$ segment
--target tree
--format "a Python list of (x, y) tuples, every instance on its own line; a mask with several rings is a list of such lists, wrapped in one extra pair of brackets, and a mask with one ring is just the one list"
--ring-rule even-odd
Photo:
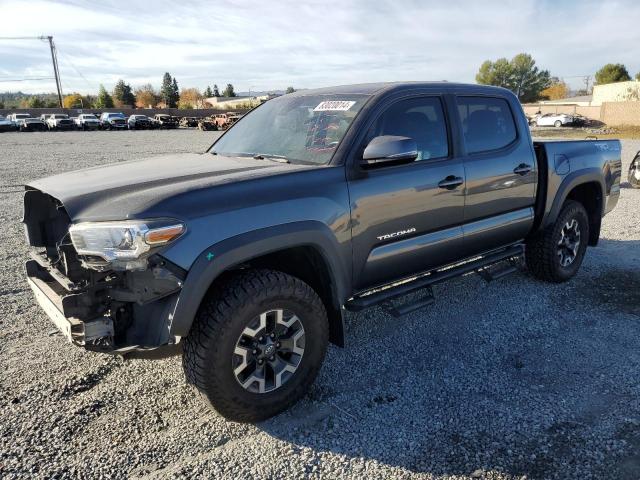
[(223, 96), (226, 97), (235, 97), (236, 95), (234, 91), (234, 88), (232, 84), (227, 84), (227, 85), (223, 93)]
[(554, 78), (550, 86), (540, 92), (540, 96), (549, 100), (556, 100), (566, 98), (568, 97), (569, 91), (568, 85), (564, 81)]
[(79, 93), (71, 93), (73, 94), (66, 95), (63, 99), (63, 104), (64, 108), (83, 108), (90, 105)]
[(160, 97), (151, 84), (145, 84), (135, 89), (135, 103), (136, 107), (141, 108), (153, 108), (160, 101)]
[(179, 107), (181, 109), (185, 109), (200, 108), (202, 104), (202, 99), (203, 97), (200, 91), (196, 88), (188, 88), (183, 90), (180, 94)]
[(213, 92), (213, 96), (216, 97), (220, 97), (220, 93), (217, 84), (214, 84)]
[(297, 91), (291, 86), (290, 86), (286, 88), (285, 94), (295, 93), (293, 92)]
[(505, 58), (501, 58), (493, 62), (489, 60), (485, 61), (481, 66), (476, 77), (476, 81), (481, 84), (501, 86), (510, 90), (524, 103), (534, 101), (540, 97), (540, 93), (550, 85), (550, 76), (548, 70), (541, 70), (536, 66), (535, 61), (530, 54), (522, 53), (515, 56), (509, 61)]
[(213, 92), (210, 87), (211, 86), (207, 86), (204, 92), (203, 93), (204, 98), (208, 98), (213, 97)]
[(44, 108), (45, 106), (45, 101), (40, 98), (36, 96), (32, 96), (27, 100), (26, 104), (27, 108)]
[(174, 106), (177, 106), (177, 102), (179, 101), (180, 95), (179, 89), (177, 81), (175, 77), (173, 77), (172, 86), (172, 88), (173, 100), (176, 105)]
[(0, 102), (0, 109), (4, 109), (5, 107), (5, 106), (4, 102)]
[(609, 63), (604, 66), (596, 72), (595, 76), (596, 84), (600, 85), (619, 82), (632, 80), (626, 68), (623, 64), (613, 64)]
[(114, 103), (116, 107), (133, 107), (136, 100), (130, 85), (125, 83), (121, 78), (116, 84), (113, 91), (113, 97)]
[(114, 104), (112, 98), (101, 83), (99, 90), (97, 98), (94, 104), (94, 108), (113, 108)]
[(640, 81), (640, 72), (638, 72), (635, 76), (635, 80), (638, 81)]
[(175, 108), (179, 97), (177, 90), (177, 82), (171, 76), (167, 71), (163, 76), (162, 87), (161, 85), (160, 95), (162, 100), (168, 108)]

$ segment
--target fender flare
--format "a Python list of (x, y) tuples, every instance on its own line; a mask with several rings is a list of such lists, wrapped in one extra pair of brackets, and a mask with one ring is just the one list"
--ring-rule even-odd
[(334, 234), (325, 224), (314, 221), (305, 221), (284, 224), (257, 230), (235, 236), (212, 245), (199, 254), (188, 272), (174, 310), (170, 315), (170, 335), (183, 337), (187, 336), (199, 307), (213, 281), (224, 271), (260, 256), (289, 248), (304, 246), (311, 246), (317, 249), (326, 263), (331, 279), (332, 298), (337, 315), (330, 315), (330, 335), (332, 342), (342, 346), (344, 343), (342, 306), (348, 297), (350, 291), (351, 279), (350, 273), (340, 263), (340, 246)]
[(597, 183), (600, 188), (600, 192), (601, 196), (600, 201), (600, 218), (602, 217), (606, 203), (604, 197), (605, 193), (605, 189), (602, 170), (597, 168), (590, 168), (588, 169), (580, 169), (566, 176), (562, 181), (556, 192), (551, 208), (547, 214), (542, 226), (544, 228), (554, 223), (558, 216), (562, 207), (571, 191), (575, 188), (583, 184), (590, 183)]

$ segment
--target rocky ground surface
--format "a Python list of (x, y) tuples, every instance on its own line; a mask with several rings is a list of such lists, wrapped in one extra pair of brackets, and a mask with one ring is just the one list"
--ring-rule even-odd
[[(260, 425), (231, 424), (207, 409), (185, 382), (179, 358), (158, 361), (126, 360), (85, 352), (67, 343), (37, 306), (24, 279), (22, 265), (27, 253), (21, 221), (23, 184), (30, 179), (78, 168), (169, 152), (203, 151), (215, 137), (215, 132), (181, 131), (0, 134), (0, 478), (164, 478), (168, 477), (249, 478), (519, 478), (640, 479), (640, 190), (633, 190), (624, 182), (619, 207), (604, 219), (601, 246), (589, 250), (580, 274), (567, 285), (542, 284), (523, 272), (486, 284), (475, 274), (435, 287), (436, 303), (430, 308), (396, 320), (377, 308), (346, 318), (348, 349), (330, 348), (321, 374), (308, 396), (289, 411)], [(623, 141), (624, 170), (640, 145), (640, 141)]]

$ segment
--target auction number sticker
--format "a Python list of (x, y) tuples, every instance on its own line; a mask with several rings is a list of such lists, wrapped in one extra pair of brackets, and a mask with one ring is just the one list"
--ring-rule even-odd
[(350, 109), (356, 102), (354, 101), (324, 101), (314, 108), (314, 111), (346, 111)]

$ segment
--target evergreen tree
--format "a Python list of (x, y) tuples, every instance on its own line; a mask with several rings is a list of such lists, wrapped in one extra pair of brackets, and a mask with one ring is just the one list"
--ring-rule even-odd
[(176, 105), (177, 99), (175, 96), (173, 86), (173, 80), (170, 74), (167, 71), (164, 75), (160, 92), (160, 97), (167, 107), (174, 108)]
[(125, 83), (121, 78), (116, 84), (113, 91), (113, 98), (114, 102), (117, 107), (131, 107), (135, 106), (135, 97), (133, 93), (130, 85)]
[(102, 84), (101, 84), (99, 89), (98, 96), (94, 105), (95, 108), (113, 108), (114, 104), (112, 98)]
[(226, 97), (235, 97), (236, 95), (234, 91), (234, 88), (232, 84), (227, 84), (227, 85), (223, 93), (223, 96)]
[(180, 94), (179, 89), (176, 78), (174, 77), (173, 76), (172, 87), (172, 99), (173, 101), (172, 108), (177, 107), (178, 102), (180, 98)]
[(214, 96), (212, 91), (210, 87), (211, 86), (207, 86), (204, 92), (203, 93), (204, 98), (209, 98)]
[(213, 96), (216, 97), (220, 97), (220, 93), (217, 84), (214, 84), (213, 92)]

